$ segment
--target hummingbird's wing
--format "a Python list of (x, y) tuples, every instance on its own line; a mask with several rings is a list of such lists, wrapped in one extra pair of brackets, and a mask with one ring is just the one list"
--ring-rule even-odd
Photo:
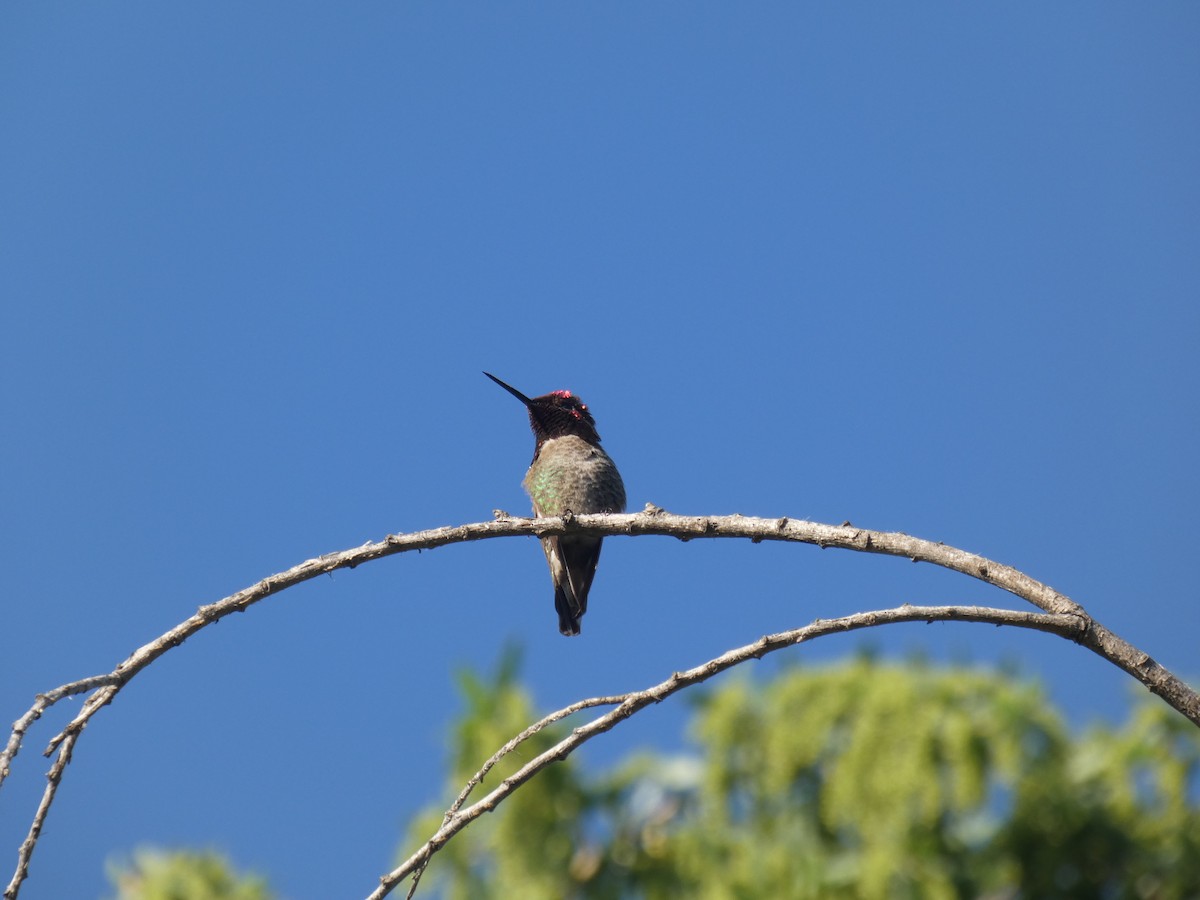
[[(555, 588), (555, 607), (559, 617), (559, 632), (566, 636), (578, 635), (581, 631), (580, 620), (587, 610), (587, 600), (599, 560), (602, 538), (588, 536), (572, 535), (568, 536), (549, 536), (542, 538), (541, 542)], [(551, 511), (544, 508), (534, 499), (533, 506), (534, 514), (539, 517), (560, 514), (559, 510)]]
[(601, 539), (593, 537), (564, 537), (559, 539), (559, 551), (563, 558), (565, 570), (570, 589), (568, 597), (573, 597), (578, 616), (582, 617), (587, 612), (587, 600), (598, 564), (602, 543)]

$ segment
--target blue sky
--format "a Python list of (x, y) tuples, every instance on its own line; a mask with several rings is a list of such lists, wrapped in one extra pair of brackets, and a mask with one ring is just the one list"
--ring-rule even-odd
[[(78, 3), (6, 3), (0, 13), (0, 227), (5, 419), (0, 523), (6, 579), (0, 693), (6, 723), (49, 687), (103, 671), (204, 604), (312, 556), (400, 532), (529, 510), (519, 484), (533, 445), (521, 407), (479, 373), (486, 368), (529, 394), (570, 387), (590, 405), (636, 510), (649, 501), (676, 512), (800, 517), (910, 533), (982, 553), (1048, 582), (1177, 673), (1198, 678), (1194, 529), (1200, 324), (1200, 8), (1192, 4), (784, 4)], [(761, 635), (833, 615), (909, 602), (1017, 602), (958, 576), (901, 561), (808, 548), (642, 538), (609, 540), (580, 640), (557, 635), (549, 579), (536, 542), (515, 538), (384, 560), (286, 592), (199, 635), (146, 671), (86, 731), (51, 815), (22, 898), (100, 897), (105, 859), (141, 844), (218, 846), (294, 899), (365, 895), (389, 865), (407, 818), (442, 795), (442, 763), (459, 667), (491, 667), (509, 639), (525, 647), (524, 675), (542, 707), (643, 686)], [(827, 662), (867, 645), (889, 654), (1009, 663), (1044, 678), (1075, 724), (1123, 717), (1134, 682), (1074, 645), (1042, 635), (976, 626), (910, 626), (821, 642), (786, 654), (790, 661)], [(42, 786), (44, 743), (79, 705), (70, 701), (36, 727), (0, 797), (4, 882)], [(682, 748), (686, 703), (670, 702), (589, 746), (584, 759), (600, 768), (631, 747)]]

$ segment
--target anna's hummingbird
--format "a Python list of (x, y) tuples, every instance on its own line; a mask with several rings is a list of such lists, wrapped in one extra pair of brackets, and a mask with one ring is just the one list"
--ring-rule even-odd
[[(533, 459), (522, 484), (531, 498), (535, 516), (559, 516), (568, 511), (578, 514), (624, 511), (626, 500), (624, 486), (616, 466), (601, 447), (594, 420), (586, 405), (568, 391), (559, 390), (531, 399), (486, 371), (488, 377), (525, 404), (536, 441)], [(555, 588), (555, 607), (558, 613), (560, 632), (566, 636), (578, 635), (601, 550), (602, 537), (565, 535), (541, 538)]]

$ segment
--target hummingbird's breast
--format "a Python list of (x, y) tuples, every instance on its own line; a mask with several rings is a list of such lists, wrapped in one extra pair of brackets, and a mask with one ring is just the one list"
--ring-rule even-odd
[(624, 511), (626, 499), (623, 482), (613, 461), (601, 448), (573, 435), (548, 439), (542, 446), (522, 483), (533, 502), (535, 514), (543, 516), (557, 516), (568, 510), (578, 514)]

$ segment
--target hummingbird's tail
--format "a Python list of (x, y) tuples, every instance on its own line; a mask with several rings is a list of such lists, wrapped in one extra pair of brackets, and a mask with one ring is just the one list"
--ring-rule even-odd
[(575, 636), (581, 633), (580, 619), (583, 611), (578, 611), (561, 586), (556, 586), (555, 593), (555, 606), (559, 619), (559, 629), (561, 634), (565, 636)]
[(555, 607), (559, 617), (559, 631), (565, 636), (574, 636), (581, 633), (580, 620), (587, 610), (587, 599), (599, 559), (602, 540), (598, 538), (573, 536), (543, 538), (542, 543), (550, 568), (551, 575), (555, 588)]

